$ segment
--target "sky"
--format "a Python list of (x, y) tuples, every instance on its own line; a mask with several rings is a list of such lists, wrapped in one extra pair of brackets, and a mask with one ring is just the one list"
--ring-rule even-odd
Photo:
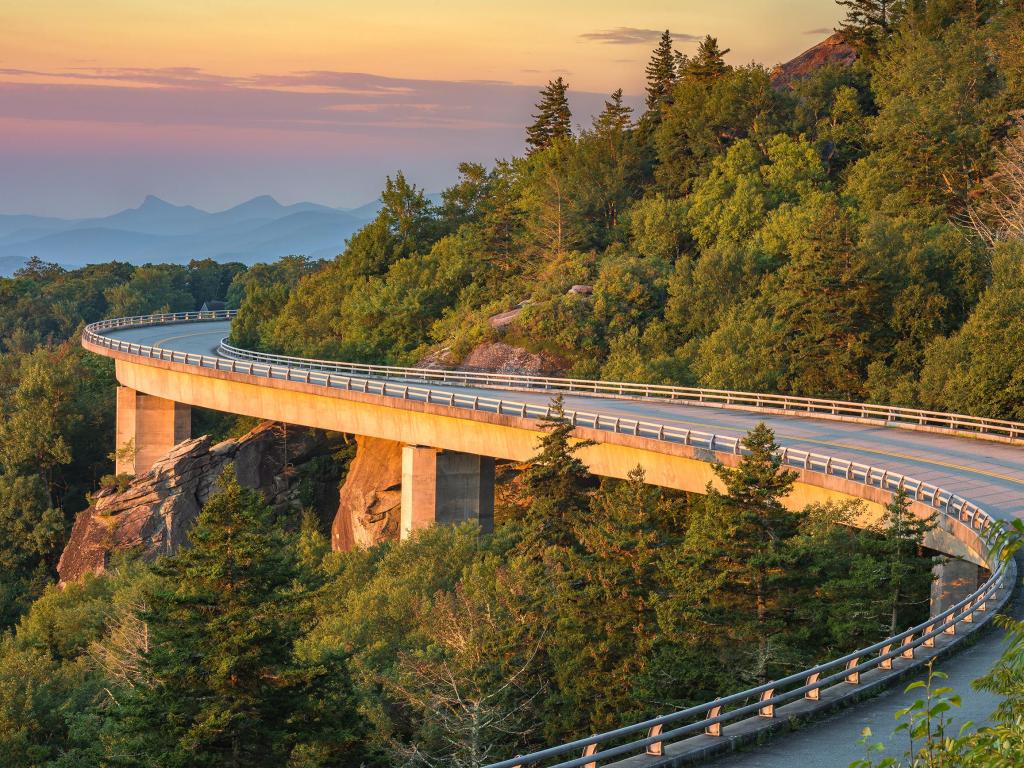
[(644, 67), (661, 30), (670, 29), (680, 52), (691, 53), (705, 33), (716, 35), (734, 65), (756, 61), (769, 66), (790, 59), (828, 35), (842, 13), (833, 0), (393, 0), (357, 3), (343, 0), (0, 0), (0, 212), (74, 217), (100, 215), (138, 204), (146, 194), (215, 211), (260, 194), (272, 194), (284, 203), (307, 200), (343, 207), (361, 205), (377, 196), (385, 176), (401, 169), (419, 186), (435, 192), (455, 180), (459, 160), (490, 161), (522, 152), (524, 130), (541, 86), (555, 76), (567, 79), (575, 121), (588, 124), (608, 93), (621, 86), (634, 106), (642, 103)]

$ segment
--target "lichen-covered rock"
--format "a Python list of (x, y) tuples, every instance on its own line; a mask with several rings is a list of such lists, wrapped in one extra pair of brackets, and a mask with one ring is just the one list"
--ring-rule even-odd
[(336, 551), (347, 551), (358, 547), (363, 548), (388, 540), (399, 539), (402, 462), (402, 443), (377, 438), (356, 436), (357, 452), (350, 466), (339, 495), (339, 508), (332, 527), (332, 548)]
[(187, 535), (205, 501), (216, 491), (219, 477), (227, 464), (232, 464), (241, 485), (261, 491), (268, 503), (280, 512), (300, 505), (296, 466), (310, 458), (328, 452), (331, 442), (324, 431), (264, 422), (242, 437), (227, 440), (214, 445), (208, 436), (182, 442), (154, 464), (149, 472), (136, 478), (122, 491), (107, 488), (96, 494), (92, 505), (78, 515), (57, 567), (61, 583), (79, 580), (87, 573), (102, 573), (114, 552), (137, 550), (147, 559), (174, 552), (187, 541)]

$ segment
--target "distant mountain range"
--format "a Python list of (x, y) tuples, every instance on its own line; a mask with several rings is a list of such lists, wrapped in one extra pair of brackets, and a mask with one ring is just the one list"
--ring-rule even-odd
[(210, 213), (191, 206), (178, 206), (149, 195), (140, 206), (105, 217), (73, 220), (25, 215), (0, 215), (0, 275), (9, 275), (32, 256), (70, 268), (114, 260), (134, 263), (186, 263), (193, 259), (211, 258), (220, 261), (238, 261), (248, 264), (272, 261), (289, 254), (303, 254), (312, 258), (332, 257), (343, 250), (346, 239), (376, 216), (381, 204), (378, 200), (354, 209), (338, 209), (307, 202), (284, 206), (269, 196), (261, 196), (224, 211)]

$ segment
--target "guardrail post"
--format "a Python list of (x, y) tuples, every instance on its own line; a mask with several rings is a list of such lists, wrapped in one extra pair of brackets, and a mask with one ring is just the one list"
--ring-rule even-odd
[(856, 685), (860, 683), (860, 672), (854, 669), (859, 663), (859, 657), (856, 657), (847, 662), (846, 666), (846, 670), (854, 670), (845, 676), (845, 682), (852, 685)]
[[(880, 661), (878, 667), (884, 670), (891, 670), (893, 666), (893, 660), (891, 657), (885, 658)], [(892, 644), (886, 644), (881, 650), (879, 654), (881, 656), (885, 656), (891, 652), (892, 648)]]
[[(820, 698), (820, 687), (815, 687), (804, 693), (804, 698), (811, 701), (818, 701)], [(817, 683), (820, 678), (820, 673), (816, 672), (808, 676), (805, 682), (805, 684), (809, 685)]]
[[(929, 648), (933, 648), (935, 644), (934, 636), (928, 637), (922, 642), (923, 647)], [(934, 624), (929, 624), (924, 631), (924, 635), (930, 635), (934, 628)]]
[(907, 659), (913, 659), (915, 655), (913, 643), (913, 635), (909, 635), (903, 639), (902, 643), (903, 649), (901, 655), (902, 658)]
[[(758, 709), (758, 716), (765, 718), (774, 718), (775, 714), (775, 707), (774, 703), (766, 703)], [(774, 694), (774, 688), (770, 688), (761, 693), (760, 699), (761, 702), (765, 702), (771, 699)]]
[[(582, 754), (582, 757), (590, 757), (596, 754), (598, 747), (598, 743), (594, 742), (585, 747)], [(597, 761), (593, 761), (585, 764), (583, 768), (597, 768)]]
[[(645, 751), (646, 755), (659, 757), (664, 755), (664, 746), (661, 740), (648, 744)], [(648, 737), (660, 736), (663, 730), (663, 725), (659, 724), (649, 728)]]
[[(717, 737), (721, 736), (722, 725), (721, 722), (716, 722), (710, 724), (705, 727), (705, 735)], [(708, 711), (706, 719), (710, 719), (718, 717), (721, 713), (722, 708), (721, 705), (713, 705)]]

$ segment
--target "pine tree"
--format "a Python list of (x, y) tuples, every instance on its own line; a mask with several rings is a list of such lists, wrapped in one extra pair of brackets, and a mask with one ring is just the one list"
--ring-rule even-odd
[(703, 616), (698, 623), (709, 629), (705, 641), (742, 649), (752, 657), (748, 664), (735, 663), (744, 670), (737, 682), (765, 681), (781, 668), (777, 664), (787, 653), (785, 639), (796, 597), (794, 564), (798, 553), (796, 543), (802, 516), (787, 509), (781, 502), (790, 492), (798, 474), (783, 467), (773, 431), (762, 422), (741, 441), (746, 453), (735, 469), (716, 464), (714, 471), (726, 488), (725, 495), (711, 487), (687, 534), (684, 546), (692, 595), (704, 595)]
[(887, 36), (895, 20), (895, 16), (902, 4), (899, 0), (837, 0), (838, 4), (846, 8), (846, 17), (840, 24), (838, 29), (850, 43), (872, 49)]
[(646, 103), (648, 111), (656, 113), (664, 106), (671, 104), (671, 92), (677, 80), (679, 71), (678, 67), (679, 59), (673, 48), (673, 42), (669, 30), (665, 30), (646, 68), (647, 82), (647, 94)]
[(527, 145), (529, 154), (547, 148), (556, 140), (569, 137), (571, 133), (571, 112), (568, 104), (567, 95), (568, 84), (560, 76), (556, 80), (550, 81), (546, 87), (540, 91), (541, 99), (535, 106), (538, 111), (534, 116), (535, 122), (527, 128)]
[(686, 69), (682, 74), (689, 78), (696, 80), (714, 80), (726, 73), (729, 69), (724, 60), (724, 56), (729, 53), (731, 49), (720, 50), (717, 38), (707, 35), (703, 41), (699, 44), (697, 54), (687, 62)]
[(149, 624), (150, 647), (144, 658), (142, 678), (156, 682), (135, 687), (115, 712), (116, 726), (107, 750), (116, 765), (130, 755), (132, 766), (201, 766), (360, 765), (362, 729), (344, 659), (331, 655), (316, 663), (296, 659), (294, 645), (313, 616), (308, 593), (298, 584), (302, 572), (294, 540), (273, 524), (269, 510), (259, 493), (240, 487), (230, 467), (220, 479), (224, 490), (210, 498), (190, 535), (192, 546), (156, 565), (159, 582), (145, 596), (149, 608), (140, 617)]
[(526, 517), (530, 545), (569, 547), (576, 544), (574, 525), (584, 515), (589, 503), (589, 486), (592, 482), (592, 477), (583, 461), (575, 454), (593, 443), (589, 441), (572, 440), (573, 426), (565, 416), (563, 398), (559, 395), (552, 401), (550, 418), (541, 424), (546, 433), (539, 441), (539, 453), (532, 458), (530, 467), (525, 474), (524, 490), (531, 498)]
[(936, 525), (935, 516), (921, 518), (910, 512), (910, 503), (905, 491), (900, 489), (886, 506), (880, 530), (882, 538), (882, 554), (886, 563), (888, 579), (890, 615), (889, 634), (896, 634), (903, 615), (909, 609), (916, 619), (922, 611), (913, 612), (913, 606), (907, 604), (908, 599), (917, 595), (927, 594), (927, 588), (932, 579), (933, 559), (924, 557), (924, 538)]
[(629, 129), (632, 123), (632, 108), (623, 104), (623, 90), (619, 88), (611, 94), (609, 99), (604, 102), (604, 108), (602, 112), (594, 121), (594, 127), (595, 131), (602, 134), (609, 133), (622, 133)]
[(638, 466), (629, 473), (626, 481), (606, 481), (591, 499), (589, 514), (576, 523), (575, 532), (581, 549), (571, 557), (569, 572), (574, 575), (568, 593), (560, 631), (563, 690), (571, 685), (570, 696), (575, 701), (588, 702), (590, 727), (599, 729), (615, 727), (627, 712), (640, 715), (644, 712), (642, 699), (638, 698), (638, 677), (646, 667), (658, 634), (655, 606), (658, 589), (660, 535), (656, 527), (657, 511), (662, 504), (661, 491), (645, 483), (645, 472)]

